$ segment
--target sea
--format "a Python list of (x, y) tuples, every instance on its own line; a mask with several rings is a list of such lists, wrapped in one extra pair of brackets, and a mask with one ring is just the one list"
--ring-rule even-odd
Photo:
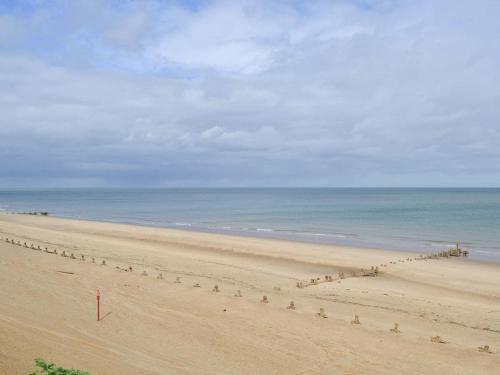
[(469, 249), (471, 258), (487, 261), (500, 262), (500, 189), (494, 188), (249, 188), (168, 188), (146, 189), (84, 188), (54, 189), (0, 189), (0, 210), (16, 212), (46, 211), (52, 216), (170, 228), (246, 236), (282, 239), (305, 242), (412, 251), (427, 253), (441, 250), (454, 246), (458, 242), (462, 248)]

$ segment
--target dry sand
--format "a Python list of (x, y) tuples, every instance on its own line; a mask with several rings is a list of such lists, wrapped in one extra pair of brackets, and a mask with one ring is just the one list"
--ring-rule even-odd
[[(25, 374), (33, 369), (33, 358), (41, 357), (63, 366), (85, 369), (95, 374), (135, 374), (198, 373), (207, 374), (236, 373), (409, 374), (500, 374), (500, 266), (454, 258), (434, 260), (400, 261), (416, 254), (206, 234), (185, 231), (0, 213), (0, 237), (58, 250), (85, 256), (85, 261), (70, 259), (0, 241), (0, 374)], [(378, 264), (381, 272), (378, 277), (351, 277), (301, 288), (296, 287), (297, 281), (330, 275), (336, 278), (339, 271), (349, 274)], [(101, 289), (103, 319), (97, 323), (95, 315), (95, 291)], [(430, 337), (438, 334), (446, 344), (432, 343)], [(490, 345), (492, 354), (477, 351), (482, 345)], [(133, 272), (119, 271), (116, 267), (133, 267)], [(350, 324), (355, 315), (359, 315), (360, 324)], [(395, 323), (399, 324), (399, 333), (390, 332)], [(292, 299), (297, 309), (285, 309)], [(326, 319), (316, 315), (324, 307)], [(264, 294), (270, 303), (260, 303)], [(216, 283), (221, 292), (211, 291)], [(235, 297), (238, 289), (243, 297)], [(99, 265), (104, 258), (108, 265)], [(164, 279), (156, 278), (161, 271)]]

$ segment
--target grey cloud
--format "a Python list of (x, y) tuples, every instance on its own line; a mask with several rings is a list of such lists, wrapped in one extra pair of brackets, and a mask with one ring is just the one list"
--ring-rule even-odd
[[(140, 10), (124, 6), (114, 17), (107, 2), (94, 2), (64, 25), (72, 40), (84, 30), (95, 35), (88, 46), (55, 51), (68, 59), (65, 64), (55, 64), (52, 58), (23, 49), (0, 46), (0, 152), (3, 162), (0, 166), (0, 185), (180, 185), (297, 185), (370, 186), (500, 185), (500, 92), (498, 88), (500, 52), (497, 42), (500, 32), (494, 15), (499, 13), (500, 5), (490, 2), (388, 2), (372, 9), (345, 2), (312, 2), (300, 10), (281, 2), (245, 2), (216, 2), (194, 13), (179, 6), (162, 7), (153, 1)], [(92, 16), (100, 10), (107, 16), (92, 23)], [(0, 34), (16, 32), (5, 27), (0, 18)], [(73, 59), (86, 53), (86, 58), (73, 65)], [(100, 58), (114, 56), (104, 65)]]

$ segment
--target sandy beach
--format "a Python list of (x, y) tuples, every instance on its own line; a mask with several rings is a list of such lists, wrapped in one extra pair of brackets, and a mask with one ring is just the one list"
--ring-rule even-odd
[[(477, 262), (463, 258), (416, 260), (417, 253), (352, 248), (220, 235), (177, 230), (2, 213), (0, 221), (0, 374), (25, 374), (33, 370), (34, 359), (40, 357), (65, 367), (84, 369), (94, 374), (192, 374), (250, 373), (387, 374), (498, 374), (500, 370), (500, 265)], [(101, 291), (101, 321), (96, 321), (96, 289)], [(361, 269), (369, 270), (378, 266), (378, 276), (361, 276)], [(477, 349), (488, 344), (491, 353)], [(443, 343), (431, 341), (437, 335)], [(295, 308), (287, 308), (292, 300)]]

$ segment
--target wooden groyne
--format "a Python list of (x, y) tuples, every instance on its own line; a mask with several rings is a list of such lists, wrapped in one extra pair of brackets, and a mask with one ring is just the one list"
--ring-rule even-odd
[(17, 214), (27, 215), (31, 215), (44, 216), (48, 216), (49, 213), (45, 211), (35, 211), (31, 212), (21, 212)]

